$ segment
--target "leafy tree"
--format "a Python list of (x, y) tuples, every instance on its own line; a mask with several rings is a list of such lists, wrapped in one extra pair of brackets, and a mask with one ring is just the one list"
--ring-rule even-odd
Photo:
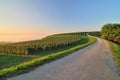
[(101, 36), (102, 38), (110, 40), (115, 42), (120, 43), (120, 24), (105, 24), (102, 28), (101, 32)]

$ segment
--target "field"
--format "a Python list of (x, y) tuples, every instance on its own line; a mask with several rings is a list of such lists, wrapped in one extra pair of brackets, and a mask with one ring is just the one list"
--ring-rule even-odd
[[(55, 35), (49, 36), (43, 39), (41, 39), (45, 41), (50, 44), (49, 45), (46, 46), (50, 46), (51, 43), (53, 45), (57, 45), (55, 46), (51, 46), (50, 48), (46, 47), (45, 50), (43, 50), (39, 51), (37, 46), (37, 48), (32, 47), (34, 48), (31, 49), (37, 49), (38, 51), (33, 52), (35, 53), (25, 55), (21, 54), (19, 54), (13, 53), (15, 54), (9, 53), (3, 53), (5, 54), (1, 53), (0, 56), (0, 66), (1, 64), (0, 70), (1, 68), (0, 72), (0, 76), (1, 78), (22, 73), (32, 69), (35, 67), (51, 61), (64, 56), (69, 54), (72, 53), (72, 52), (84, 47), (96, 41), (96, 39), (91, 37), (89, 37), (78, 35), (73, 35), (75, 34), (69, 35), (65, 35), (61, 34), (63, 35)], [(39, 40), (36, 40), (32, 41), (24, 42), (5, 44), (4, 46), (6, 47), (7, 44), (7, 47), (12, 45), (13, 46), (17, 45), (18, 48), (18, 45), (22, 45), (22, 46), (26, 44), (30, 44), (35, 46), (35, 44), (38, 45), (41, 40)], [(46, 44), (45, 42), (44, 43)]]
[(41, 52), (39, 53), (44, 52), (51, 50), (58, 49), (63, 47), (75, 45), (75, 44), (79, 43), (79, 42), (81, 38), (79, 35), (51, 35), (53, 36), (49, 36), (45, 38), (44, 38), (41, 40), (28, 41), (24, 42), (13, 43), (7, 44), (1, 44), (0, 47), (0, 52), (3, 53), (16, 54), (20, 55), (24, 55), (35, 54)]
[[(14, 54), (10, 53), (6, 53), (2, 54), (1, 52), (0, 57), (0, 66), (1, 64), (0, 69), (1, 69), (10, 67), (16, 65), (20, 63), (26, 62), (34, 59), (40, 57), (50, 54), (59, 52), (70, 48), (76, 46), (80, 44), (84, 44), (84, 43), (88, 42), (88, 39), (84, 37), (80, 36), (79, 37), (80, 42), (77, 44), (66, 46), (59, 48), (51, 49), (51, 50), (35, 52), (34, 54), (26, 55)], [(46, 38), (42, 39), (44, 40), (48, 40), (46, 41), (48, 44), (49, 40), (50, 40), (53, 39), (51, 40), (55, 39), (57, 43), (57, 40), (59, 43), (60, 38), (63, 38), (63, 36), (63, 35), (61, 36), (58, 35), (58, 36), (50, 36)], [(21, 45), (25, 44), (23, 45), (31, 43), (33, 44), (34, 42), (34, 44), (39, 42), (35, 42), (40, 40), (37, 40), (35, 41), (31, 41), (25, 42), (14, 43), (17, 44)], [(71, 37), (72, 36), (64, 36), (65, 37), (67, 38), (66, 39), (64, 38), (66, 41), (69, 39), (66, 37)], [(12, 46), (9, 44), (5, 44), (5, 47), (7, 45)], [(55, 37), (57, 37), (57, 38), (56, 40)], [(71, 40), (70, 38), (69, 40)], [(58, 37), (59, 36), (59, 39)]]

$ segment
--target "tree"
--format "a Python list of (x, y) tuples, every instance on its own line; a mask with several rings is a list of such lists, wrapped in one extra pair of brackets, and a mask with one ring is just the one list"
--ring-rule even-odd
[(105, 24), (102, 28), (101, 33), (101, 37), (105, 39), (106, 39), (119, 43), (120, 41), (119, 37), (120, 39), (120, 24)]

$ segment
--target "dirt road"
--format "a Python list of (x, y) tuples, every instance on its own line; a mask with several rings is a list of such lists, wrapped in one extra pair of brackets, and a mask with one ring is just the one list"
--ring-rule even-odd
[(33, 71), (32, 72), (21, 75), (11, 78), (7, 79), (10, 80), (120, 80), (118, 74), (118, 72), (113, 61), (113, 59), (107, 43), (103, 40), (101, 39), (97, 39), (97, 42), (87, 47), (65, 57), (60, 59), (44, 65), (39, 67)]

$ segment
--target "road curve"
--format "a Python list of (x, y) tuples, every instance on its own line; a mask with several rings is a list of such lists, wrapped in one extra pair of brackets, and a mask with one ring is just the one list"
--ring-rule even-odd
[(116, 68), (114, 63), (113, 58), (109, 49), (109, 47), (107, 43), (104, 40), (97, 38), (97, 42), (83, 49), (81, 49), (74, 53), (62, 58), (52, 62), (39, 67), (33, 71), (29, 73), (24, 74), (14, 77), (7, 79), (8, 80), (120, 80), (119, 75), (118, 77), (118, 72)]

